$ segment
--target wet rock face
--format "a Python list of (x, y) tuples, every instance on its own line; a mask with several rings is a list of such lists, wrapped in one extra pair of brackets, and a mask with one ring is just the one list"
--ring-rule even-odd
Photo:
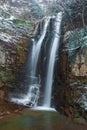
[[(28, 28), (26, 29), (22, 26), (24, 25), (19, 26), (18, 24), (14, 23), (14, 19), (13, 21), (9, 19), (8, 20), (4, 18), (5, 19), (1, 18), (0, 21), (0, 87), (7, 86), (9, 87), (16, 86), (18, 73), (19, 73), (21, 68), (25, 62), (26, 60), (28, 49), (29, 43), (30, 41), (28, 32)], [(24, 24), (26, 23), (21, 23)]]
[(86, 115), (87, 107), (87, 45), (86, 38), (87, 36), (86, 32), (86, 27), (84, 28), (76, 29), (72, 31), (68, 31), (64, 33), (63, 40), (63, 44), (61, 45), (60, 54), (59, 64), (58, 71), (58, 83), (56, 87), (54, 96), (55, 100), (55, 103), (57, 110), (66, 115), (69, 117), (76, 117), (83, 116), (86, 120), (87, 118), (87, 113)]

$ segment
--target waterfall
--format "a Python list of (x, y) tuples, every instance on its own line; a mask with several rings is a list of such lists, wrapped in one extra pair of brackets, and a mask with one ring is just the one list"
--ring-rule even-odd
[(51, 108), (51, 99), (52, 87), (53, 81), (54, 67), (55, 63), (56, 53), (59, 48), (60, 33), (60, 30), (62, 18), (62, 12), (58, 13), (58, 14), (55, 21), (54, 34), (52, 42), (50, 46), (50, 53), (48, 61), (47, 74), (45, 84), (44, 100), (42, 106), (38, 106), (32, 109), (38, 110), (42, 110), (55, 111), (55, 109), (53, 108)]
[(61, 12), (59, 13), (58, 13), (55, 23), (55, 30), (52, 44), (50, 52), (50, 56), (48, 65), (47, 76), (45, 86), (44, 102), (43, 106), (47, 107), (51, 107), (51, 99), (52, 85), (53, 79), (54, 67), (55, 61), (56, 53), (59, 47), (60, 33), (60, 29), (62, 17), (62, 12)]
[(31, 71), (32, 69), (32, 75), (36, 76), (35, 75), (37, 67), (38, 60), (41, 48), (41, 46), (46, 35), (47, 29), (50, 19), (50, 18), (49, 16), (46, 20), (45, 18), (45, 23), (43, 28), (44, 28), (41, 36), (39, 40), (36, 45), (34, 55), (32, 62), (32, 66)]
[[(45, 22), (40, 35), (41, 35), (38, 41), (35, 40), (37, 39), (32, 39), (33, 42), (32, 47), (31, 57), (28, 58), (30, 59), (26, 62), (29, 64), (27, 74), (26, 74), (29, 79), (28, 78), (28, 83), (27, 85), (28, 89), (27, 94), (26, 94), (19, 98), (13, 98), (11, 99), (12, 101), (17, 103), (20, 104), (27, 105), (31, 107), (36, 105), (37, 107), (37, 109), (43, 110), (43, 109), (47, 110), (51, 110), (51, 97), (53, 81), (54, 69), (56, 54), (59, 48), (60, 32), (61, 23), (62, 19), (62, 12), (58, 13), (58, 14), (55, 20), (55, 22), (54, 29), (52, 31), (54, 32), (53, 37), (54, 38), (50, 37), (49, 37), (52, 42), (50, 43), (52, 44), (45, 43), (51, 46), (46, 49), (48, 49), (47, 51), (49, 54), (46, 73), (46, 77), (45, 86), (44, 85), (45, 90), (43, 95), (44, 95), (43, 103), (41, 107), (38, 106), (37, 105), (39, 96), (39, 87), (40, 85), (37, 80), (38, 76), (36, 72), (38, 67), (38, 62), (41, 50), (42, 44), (46, 45), (44, 44), (47, 32), (48, 26), (51, 20), (50, 20), (51, 18), (49, 17), (45, 19)], [(41, 83), (42, 87), (44, 86)], [(46, 65), (45, 61), (44, 64), (45, 65)], [(44, 78), (40, 79), (43, 80), (43, 79)]]
[[(32, 39), (33, 43), (31, 58), (31, 59), (32, 60), (28, 61), (30, 69), (29, 68), (30, 72), (29, 70), (27, 76), (29, 78), (28, 81), (29, 79), (28, 83), (29, 87), (28, 85), (29, 89), (26, 95), (21, 96), (23, 97), (18, 98), (14, 98), (12, 97), (11, 99), (12, 101), (17, 103), (20, 104), (32, 106), (32, 105), (36, 105), (37, 103), (37, 101), (39, 97), (39, 84), (38, 86), (37, 82), (33, 81), (36, 79), (37, 81), (36, 68), (37, 70), (37, 65), (39, 57), (42, 44), (44, 39), (46, 35), (47, 29), (48, 26), (50, 21), (50, 17), (49, 17), (45, 19), (45, 24), (44, 22), (43, 30), (41, 30), (42, 32), (40, 37), (38, 41), (37, 40), (37, 44), (34, 39)], [(31, 63), (29, 62), (31, 61)]]

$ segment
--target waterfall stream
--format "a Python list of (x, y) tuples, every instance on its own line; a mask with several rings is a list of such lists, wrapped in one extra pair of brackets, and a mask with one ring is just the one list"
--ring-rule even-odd
[[(37, 80), (36, 72), (38, 60), (39, 58), (41, 47), (44, 39), (46, 35), (47, 29), (48, 26), (50, 21), (50, 17), (49, 17), (45, 19), (45, 21), (43, 29), (40, 37), (38, 41), (37, 42), (36, 44), (34, 38), (33, 41), (32, 53), (31, 58), (31, 63), (30, 63), (31, 65), (29, 66), (31, 71), (27, 73), (29, 74), (26, 74), (29, 76), (26, 76), (31, 78), (28, 79), (30, 83), (29, 85), (29, 89), (27, 93), (27, 94), (20, 98), (12, 98), (11, 100), (14, 102), (25, 105), (32, 105), (30, 106), (38, 104), (37, 103), (37, 102), (39, 95), (39, 85), (38, 85), (36, 80), (36, 84), (34, 80), (35, 79)], [(28, 62), (29, 64), (29, 61)]]
[(48, 60), (48, 64), (46, 78), (45, 85), (44, 89), (45, 87), (44, 97), (42, 106), (35, 107), (35, 111), (36, 109), (39, 110), (44, 110), (55, 111), (55, 109), (51, 107), (51, 100), (52, 86), (53, 82), (54, 68), (56, 56), (56, 52), (58, 51), (59, 47), (60, 34), (60, 30), (62, 18), (62, 12), (58, 13), (58, 14), (55, 20), (54, 31), (54, 35), (52, 39), (53, 39), (50, 46), (50, 54)]
[(42, 34), (39, 40), (36, 45), (34, 55), (34, 57), (32, 61), (32, 66), (31, 70), (34, 71), (32, 73), (34, 76), (36, 72), (37, 64), (38, 60), (41, 48), (41, 46), (46, 35), (47, 29), (50, 19), (51, 18), (47, 18), (45, 21), (45, 24), (44, 25)]
[(62, 15), (61, 11), (60, 14), (59, 12), (55, 21), (54, 35), (51, 48), (50, 52), (50, 56), (48, 64), (47, 77), (46, 76), (45, 90), (44, 98), (44, 102), (43, 106), (47, 107), (51, 107), (51, 99), (52, 85), (53, 79), (54, 67), (55, 61), (56, 53), (59, 47), (60, 33), (60, 28), (62, 16)]
[[(35, 39), (32, 39), (33, 43), (31, 57), (30, 61), (27, 62), (30, 63), (29, 68), (30, 66), (30, 70), (27, 75), (29, 75), (26, 77), (30, 77), (29, 81), (27, 94), (22, 97), (18, 98), (13, 98), (13, 96), (11, 100), (16, 103), (31, 106), (29, 107), (35, 106), (35, 108), (40, 109), (44, 109), (44, 108), (48, 110), (51, 108), (51, 99), (52, 87), (53, 81), (54, 69), (56, 53), (59, 48), (60, 33), (60, 29), (62, 18), (62, 13), (60, 13), (62, 12), (58, 13), (57, 18), (56, 16), (54, 28), (52, 31), (54, 32), (52, 40), (49, 48), (48, 49), (49, 54), (47, 66), (46, 75), (46, 79), (44, 88), (45, 88), (44, 94), (43, 94), (44, 96), (43, 103), (39, 108), (37, 104), (38, 103), (39, 93), (40, 93), (39, 90), (40, 90), (39, 88), (40, 84), (37, 82), (34, 81), (35, 77), (37, 81), (38, 76), (36, 72), (38, 65), (39, 56), (41, 51), (42, 44), (46, 44), (43, 42), (47, 34), (47, 30), (50, 22), (51, 17), (46, 18), (45, 21), (43, 28), (41, 31), (42, 32), (40, 37), (38, 41), (36, 43)], [(41, 84), (42, 85), (41, 87), (44, 85)]]

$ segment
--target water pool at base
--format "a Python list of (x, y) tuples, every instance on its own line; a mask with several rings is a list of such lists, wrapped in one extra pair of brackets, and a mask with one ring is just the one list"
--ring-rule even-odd
[(11, 117), (7, 117), (4, 119), (0, 120), (0, 130), (87, 130), (87, 126), (75, 124), (72, 123), (64, 117), (57, 113), (58, 112), (50, 111), (44, 111), (28, 110), (24, 110), (24, 111), (17, 115), (15, 115)]

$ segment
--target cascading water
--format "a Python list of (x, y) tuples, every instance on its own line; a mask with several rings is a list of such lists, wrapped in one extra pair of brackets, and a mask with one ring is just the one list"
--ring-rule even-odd
[[(41, 50), (42, 43), (45, 44), (44, 42), (43, 42), (46, 36), (49, 23), (50, 23), (50, 19), (52, 18), (49, 17), (45, 19), (45, 21), (41, 35), (38, 41), (36, 43), (35, 39), (32, 39), (33, 43), (31, 57), (30, 61), (26, 62), (29, 63), (29, 70), (31, 70), (27, 72), (27, 77), (30, 77), (28, 81), (28, 82), (27, 86), (29, 87), (28, 90), (27, 94), (20, 98), (12, 98), (12, 101), (20, 104), (32, 106), (36, 106), (38, 101), (39, 95), (39, 88), (40, 84), (36, 81), (34, 81), (34, 79), (37, 80), (37, 78), (38, 76), (36, 72), (38, 63), (39, 57)], [(59, 12), (57, 16), (55, 22), (55, 26), (53, 32), (54, 32), (52, 40), (50, 47), (50, 49), (48, 51), (50, 55), (49, 56), (47, 68), (46, 78), (45, 85), (44, 98), (43, 104), (39, 107), (38, 107), (34, 109), (38, 109), (42, 110), (40, 109), (44, 110), (42, 109), (48, 110), (52, 110), (51, 107), (51, 101), (52, 85), (53, 81), (54, 67), (55, 63), (56, 53), (59, 48), (60, 33), (60, 29), (62, 18), (62, 12)]]
[(46, 78), (45, 85), (44, 89), (45, 88), (44, 97), (43, 101), (44, 99), (42, 106), (38, 106), (37, 108), (34, 109), (41, 110), (46, 110), (55, 111), (55, 109), (53, 108), (51, 108), (51, 100), (52, 86), (53, 81), (54, 67), (55, 63), (56, 53), (59, 48), (60, 33), (60, 30), (62, 18), (62, 12), (58, 13), (58, 14), (55, 21), (54, 34), (52, 42), (50, 48), (50, 53), (48, 61), (47, 75)]
[(50, 56), (48, 66), (47, 74), (45, 86), (44, 101), (43, 106), (50, 108), (51, 106), (51, 97), (52, 87), (53, 77), (54, 67), (55, 61), (56, 53), (59, 47), (60, 33), (60, 29), (62, 17), (62, 12), (61, 12), (59, 13), (58, 13), (55, 23), (55, 30), (52, 44), (50, 52)]
[(45, 19), (45, 21), (42, 33), (37, 43), (36, 43), (34, 39), (33, 40), (32, 54), (31, 57), (31, 65), (29, 66), (31, 71), (27, 73), (29, 74), (27, 74), (28, 76), (26, 77), (30, 77), (29, 82), (29, 89), (27, 94), (20, 98), (13, 98), (11, 99), (12, 101), (17, 103), (31, 106), (36, 104), (39, 96), (39, 85), (35, 83), (33, 79), (34, 79), (36, 78), (37, 80), (36, 69), (37, 69), (37, 65), (40, 53), (41, 47), (41, 46), (46, 35), (47, 29), (48, 26), (50, 21), (50, 17), (49, 17)]
[(50, 19), (50, 17), (46, 19), (45, 22), (43, 31), (41, 36), (39, 40), (36, 45), (35, 49), (34, 56), (32, 63), (32, 70), (31, 68), (32, 72), (33, 70), (32, 75), (36, 76), (35, 75), (37, 67), (38, 60), (41, 48), (41, 46), (46, 35), (47, 29)]

